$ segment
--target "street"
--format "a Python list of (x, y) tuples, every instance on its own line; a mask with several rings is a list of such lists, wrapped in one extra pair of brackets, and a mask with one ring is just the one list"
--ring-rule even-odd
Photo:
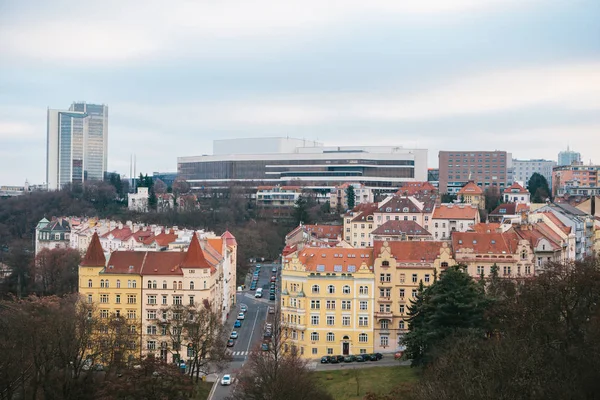
[[(276, 266), (279, 270), (279, 264), (261, 264), (261, 271), (259, 275), (257, 288), (267, 287), (263, 294), (263, 298), (259, 299), (254, 297), (255, 291), (248, 290), (249, 287), (248, 282), (244, 291), (237, 293), (237, 306), (228, 319), (227, 324), (231, 331), (236, 330), (239, 336), (235, 341), (235, 345), (229, 349), (232, 355), (232, 360), (227, 368), (218, 375), (218, 382), (216, 387), (209, 400), (221, 400), (228, 397), (236, 384), (229, 386), (220, 386), (221, 377), (225, 374), (230, 374), (234, 380), (239, 372), (243, 367), (251, 351), (261, 351), (260, 347), (263, 337), (263, 329), (269, 306), (276, 306), (276, 301), (269, 301), (269, 290), (268, 288), (272, 274), (271, 269)], [(246, 304), (248, 308), (244, 319), (240, 328), (232, 328), (237, 315), (240, 311), (240, 304)], [(280, 275), (278, 270), (278, 280), (277, 285), (279, 294), (280, 280)]]

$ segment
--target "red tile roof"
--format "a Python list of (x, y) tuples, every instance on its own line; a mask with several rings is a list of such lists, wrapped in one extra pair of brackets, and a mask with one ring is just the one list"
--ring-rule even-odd
[(499, 229), (501, 225), (500, 223), (477, 223), (470, 228), (472, 231), (480, 233), (490, 233), (497, 232), (497, 229)]
[(564, 224), (555, 214), (550, 211), (544, 211), (540, 213), (542, 213), (546, 216), (547, 216), (549, 220), (553, 222), (557, 227), (559, 229), (564, 233), (566, 234), (570, 234), (571, 232), (571, 227)]
[(536, 225), (525, 225), (511, 228), (510, 231), (512, 231), (522, 239), (529, 241), (532, 247), (536, 247), (542, 239), (546, 239), (554, 251), (555, 250), (560, 250), (561, 248), (560, 244), (561, 240), (556, 241), (550, 236), (545, 234), (545, 231), (538, 229)]
[(206, 259), (199, 242), (197, 235), (194, 233), (184, 259), (181, 265), (182, 268), (210, 268), (211, 266)]
[(158, 235), (149, 238), (144, 241), (145, 244), (151, 244), (155, 242), (158, 243), (159, 246), (164, 247), (177, 240), (178, 236), (171, 229), (171, 232), (169, 233), (162, 232)]
[(85, 266), (105, 266), (106, 259), (97, 232), (94, 232), (90, 244), (82, 261), (80, 265)]
[(426, 182), (408, 182), (403, 184), (395, 194), (398, 195), (404, 195), (413, 196), (419, 194), (425, 194), (438, 191), (430, 182), (424, 181)]
[(459, 253), (462, 249), (473, 249), (474, 254), (498, 254), (511, 255), (515, 252), (519, 238), (515, 233), (510, 231), (503, 233), (453, 232), (452, 237), (452, 245), (455, 253)]
[(502, 204), (501, 204), (492, 211), (489, 215), (492, 216), (518, 215), (517, 208), (517, 203), (504, 203)]
[(343, 225), (304, 225), (305, 229), (315, 237), (319, 239), (336, 239), (342, 235), (343, 229)]
[(123, 240), (131, 236), (132, 232), (130, 228), (128, 227), (124, 227), (122, 228), (116, 228), (102, 235), (103, 238), (106, 238), (111, 235), (115, 238), (113, 239)]
[(433, 219), (458, 219), (473, 220), (477, 218), (478, 209), (474, 206), (467, 204), (455, 204), (449, 205), (443, 204), (436, 207), (433, 213)]
[(372, 268), (373, 262), (373, 249), (367, 248), (361, 249), (339, 248), (324, 248), (306, 247), (299, 251), (298, 257), (301, 263), (306, 266), (306, 271), (323, 272), (336, 272), (353, 273), (358, 271), (363, 262), (368, 266)]
[(437, 241), (374, 241), (374, 253), (376, 257), (380, 254), (385, 242), (389, 246), (391, 254), (397, 261), (404, 262), (432, 262), (436, 260), (440, 254), (440, 250), (443, 246), (445, 242)]
[(457, 195), (479, 195), (483, 194), (483, 192), (482, 188), (477, 185), (472, 181), (470, 181), (458, 191)]
[(514, 182), (511, 186), (506, 188), (503, 193), (508, 194), (512, 193), (519, 194), (526, 194), (530, 193), (517, 182)]
[[(377, 213), (421, 213), (422, 211), (419, 205), (412, 200), (412, 199), (408, 197), (395, 196), (378, 208)], [(407, 209), (407, 211), (403, 210)]]
[(367, 217), (371, 216), (372, 217), (374, 213), (375, 212), (376, 212), (378, 208), (378, 204), (376, 203), (364, 203), (362, 208), (360, 209), (359, 214), (355, 216), (352, 220), (352, 222), (363, 222), (367, 221)]
[(184, 260), (186, 253), (182, 252), (147, 252), (147, 256), (143, 260), (143, 264), (141, 270), (141, 274), (145, 276), (148, 275), (183, 275), (180, 265)]
[(146, 256), (149, 252), (125, 251), (114, 251), (110, 256), (106, 267), (104, 273), (108, 274), (112, 273), (117, 274), (140, 274), (142, 269), (143, 263)]
[(395, 236), (399, 236), (403, 234), (414, 236), (431, 236), (431, 233), (426, 230), (420, 225), (414, 221), (396, 220), (391, 220), (386, 222), (371, 233), (372, 235)]
[(225, 241), (227, 246), (237, 246), (237, 242), (233, 234), (227, 230), (221, 236)]

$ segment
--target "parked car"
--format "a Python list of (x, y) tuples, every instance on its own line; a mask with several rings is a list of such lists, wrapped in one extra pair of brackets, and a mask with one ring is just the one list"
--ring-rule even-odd
[(244, 312), (240, 312), (237, 317), (238, 320), (243, 320), (245, 319), (245, 315)]
[(222, 378), (221, 380), (221, 384), (222, 386), (231, 385), (232, 379), (230, 375), (229, 374), (225, 374)]
[(403, 354), (403, 352), (401, 351), (399, 351), (394, 354), (394, 358), (397, 360), (402, 358)]
[(271, 293), (269, 297), (269, 300), (274, 301), (275, 299), (275, 294), (273, 293)]
[(379, 353), (375, 353), (377, 360), (381, 360), (383, 358), (383, 354)]
[(275, 308), (273, 306), (269, 306), (268, 311), (269, 314), (274, 314), (275, 312)]
[(329, 362), (332, 364), (337, 364), (339, 362), (337, 356), (330, 356), (330, 358)]
[(271, 282), (276, 282), (276, 277), (274, 276), (271, 277)]
[(372, 354), (368, 355), (369, 357), (369, 361), (378, 361), (378, 359), (376, 355), (377, 354)]
[(264, 336), (265, 339), (270, 339), (272, 336), (272, 332), (270, 331), (265, 331)]
[(232, 331), (230, 335), (231, 340), (232, 339), (236, 339), (238, 338), (238, 334), (237, 331)]
[(236, 320), (234, 324), (234, 328), (238, 328), (241, 327), (242, 323), (241, 325), (241, 320), (237, 319), (239, 320)]
[(273, 267), (272, 270), (273, 273), (276, 273), (277, 271), (277, 267)]
[(269, 350), (269, 346), (268, 343), (262, 343), (261, 348), (262, 351), (267, 351)]
[(364, 362), (365, 360), (366, 354), (365, 356), (361, 355), (358, 355), (355, 357), (355, 361), (358, 362)]
[(331, 357), (329, 356), (323, 356), (320, 361), (322, 364), (329, 363), (330, 363)]
[(265, 330), (270, 330), (268, 331), (272, 330), (272, 323), (266, 323), (265, 326)]
[(246, 304), (241, 304), (240, 309), (241, 311), (245, 313), (246, 311), (247, 313), (248, 308)]
[(349, 355), (344, 357), (344, 362), (349, 363), (354, 361), (354, 357)]
[(338, 362), (341, 363), (345, 361), (345, 356), (341, 355), (336, 355), (338, 356), (335, 356)]
[(227, 343), (227, 347), (233, 347), (234, 345), (234, 340), (232, 339), (228, 339)]

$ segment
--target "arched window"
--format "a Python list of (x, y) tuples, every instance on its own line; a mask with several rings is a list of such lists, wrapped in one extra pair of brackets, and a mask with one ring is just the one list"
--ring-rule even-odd
[(313, 285), (312, 288), (312, 293), (316, 293), (318, 294), (320, 290), (319, 286), (317, 285)]
[(328, 293), (330, 294), (334, 294), (335, 292), (335, 287), (332, 285), (328, 285)]
[(328, 342), (332, 342), (335, 341), (335, 337), (334, 333), (331, 332), (327, 333), (327, 334), (326, 338)]
[(116, 283), (116, 287), (119, 288), (121, 287), (120, 280), (117, 280)]
[(109, 288), (109, 281), (107, 278), (105, 281), (105, 288)]
[(131, 285), (131, 280), (128, 280), (127, 283), (127, 287), (129, 288), (133, 287)]
[(343, 293), (346, 294), (350, 294), (351, 290), (349, 285), (345, 285), (344, 287), (343, 285)]
[(152, 286), (155, 290), (157, 287), (157, 281), (155, 280), (153, 280), (152, 285)]
[(100, 287), (103, 288), (104, 288), (104, 281), (102, 278), (100, 282)]
[(178, 284), (178, 289), (181, 290), (182, 290), (183, 287), (182, 282), (183, 281), (179, 281)]
[(193, 281), (191, 281), (189, 285), (190, 285), (190, 290), (194, 290), (195, 286)]
[(150, 290), (152, 287), (152, 283), (149, 279), (148, 281), (147, 286)]
[(138, 281), (134, 280), (132, 282), (132, 288), (136, 288), (137, 286), (137, 282)]
[(359, 341), (360, 343), (364, 343), (368, 342), (368, 337), (366, 333), (363, 333), (359, 334)]
[(91, 288), (92, 286), (92, 281), (90, 278), (88, 281), (88, 287)]
[(173, 281), (173, 288), (174, 290), (177, 289), (177, 281)]
[(312, 332), (311, 335), (311, 341), (318, 341), (319, 339), (319, 334), (316, 332)]
[(167, 281), (165, 280), (163, 280), (162, 287), (163, 289), (167, 289)]
[(204, 281), (203, 284), (203, 288), (206, 289), (207, 287), (207, 281)]
[(441, 268), (448, 268), (449, 264), (448, 266), (448, 262), (442, 262), (441, 264)]
[(382, 266), (386, 266), (386, 267), (390, 265), (389, 262), (390, 261), (385, 260), (383, 261), (382, 262)]
[(524, 249), (521, 253), (521, 258), (522, 260), (526, 260), (527, 258), (527, 251), (525, 250)]

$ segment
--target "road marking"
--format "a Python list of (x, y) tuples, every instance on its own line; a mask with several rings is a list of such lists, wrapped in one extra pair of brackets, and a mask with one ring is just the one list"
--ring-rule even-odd
[(262, 307), (257, 307), (257, 312), (255, 318), (255, 319), (251, 333), (248, 343), (248, 346), (246, 351), (248, 352), (252, 342), (251, 342), (253, 334), (255, 330), (256, 324)]

